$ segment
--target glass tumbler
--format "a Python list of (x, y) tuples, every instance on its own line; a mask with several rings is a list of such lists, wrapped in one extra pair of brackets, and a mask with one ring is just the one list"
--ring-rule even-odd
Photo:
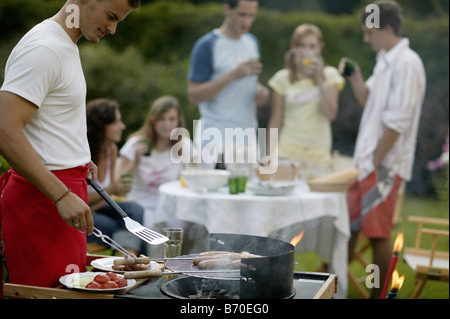
[(181, 256), (182, 247), (183, 241), (183, 229), (179, 228), (163, 228), (161, 233), (169, 238), (169, 240), (163, 244), (164, 256), (164, 258), (172, 258)]

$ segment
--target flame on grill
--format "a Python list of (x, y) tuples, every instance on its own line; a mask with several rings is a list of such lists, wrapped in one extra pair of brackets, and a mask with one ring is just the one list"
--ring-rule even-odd
[(304, 229), (303, 231), (293, 238), (290, 242), (290, 245), (291, 243), (294, 247), (302, 240), (304, 233)]

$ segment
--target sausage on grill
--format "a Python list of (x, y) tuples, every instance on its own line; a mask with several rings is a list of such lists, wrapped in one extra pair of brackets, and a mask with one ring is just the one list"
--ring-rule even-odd
[(231, 253), (229, 252), (225, 254), (220, 254), (208, 256), (202, 256), (200, 255), (194, 258), (193, 263), (193, 265), (197, 266), (200, 262), (208, 260), (225, 259), (227, 259), (231, 261), (236, 260), (241, 258), (239, 253)]
[(216, 259), (210, 260), (212, 259), (208, 260), (202, 261), (198, 264), (198, 268), (202, 270), (225, 269), (231, 269), (232, 267), (232, 262), (228, 259)]

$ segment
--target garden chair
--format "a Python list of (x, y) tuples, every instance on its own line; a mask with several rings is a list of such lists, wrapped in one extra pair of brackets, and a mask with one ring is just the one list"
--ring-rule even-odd
[[(449, 251), (445, 251), (437, 250), (436, 247), (439, 237), (445, 237), (448, 244), (449, 232), (449, 220), (447, 219), (420, 217), (418, 216), (409, 216), (407, 221), (418, 224), (416, 238), (414, 247), (405, 247), (403, 251), (403, 258), (406, 262), (415, 272), (416, 285), (411, 297), (413, 299), (417, 299), (420, 295), (425, 285), (428, 280), (433, 280), (441, 282), (449, 282)], [(429, 249), (424, 249), (423, 235), (427, 235), (431, 236), (431, 245)], [(433, 226), (435, 228), (425, 228), (424, 225)]]

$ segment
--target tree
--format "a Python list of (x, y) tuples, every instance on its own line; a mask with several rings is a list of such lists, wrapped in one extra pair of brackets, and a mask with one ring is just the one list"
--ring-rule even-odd
[(353, 12), (356, 8), (362, 7), (362, 1), (360, 0), (322, 0), (321, 3), (322, 1), (323, 8), (326, 13), (333, 14), (349, 14)]

